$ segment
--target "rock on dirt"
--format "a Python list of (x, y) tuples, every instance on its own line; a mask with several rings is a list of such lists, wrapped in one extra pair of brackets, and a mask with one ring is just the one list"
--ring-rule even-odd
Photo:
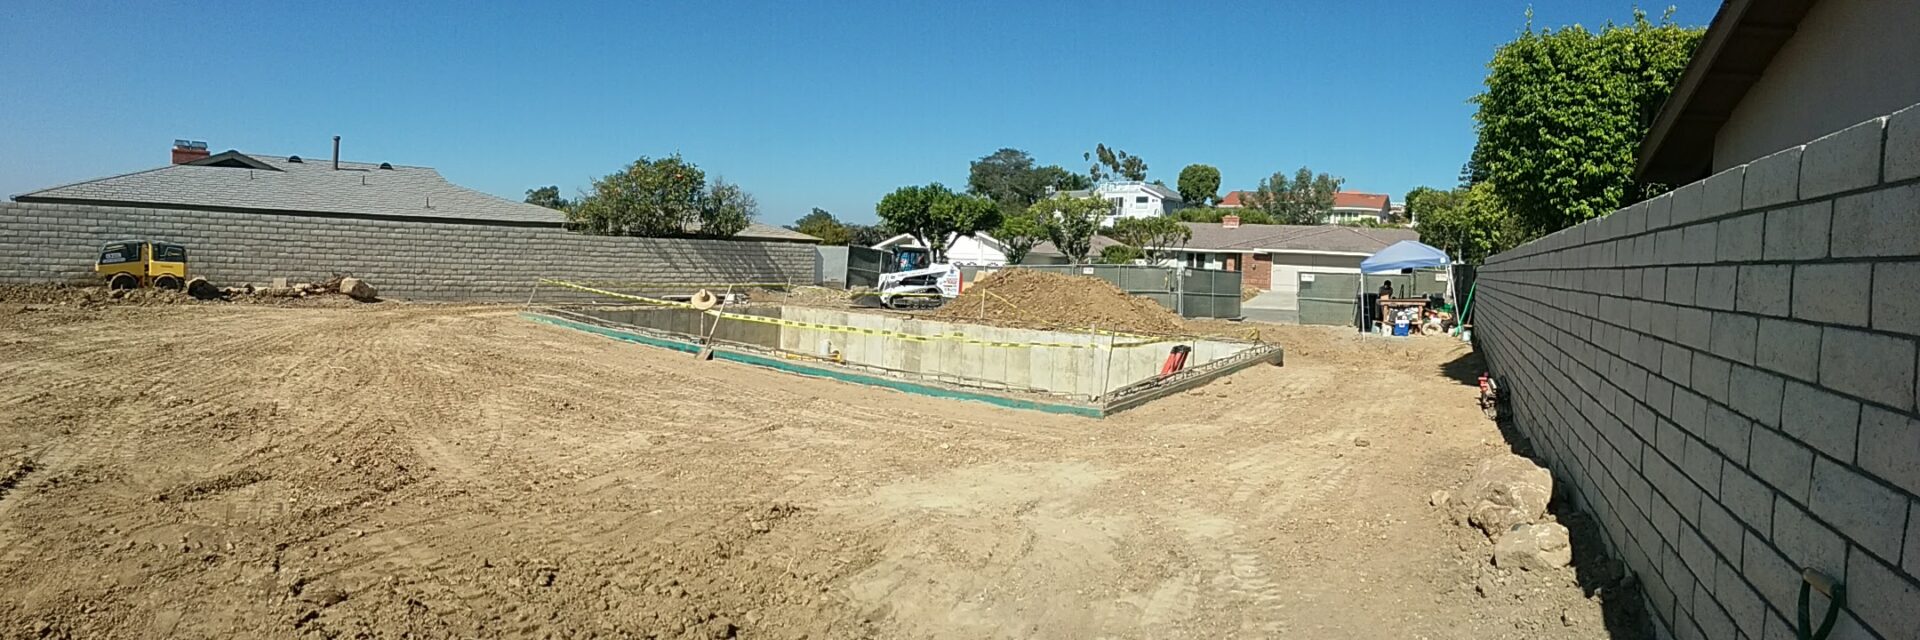
[(1011, 268), (994, 273), (969, 286), (965, 292), (929, 315), (942, 320), (1053, 330), (1093, 329), (1148, 334), (1178, 334), (1186, 332), (1182, 320), (1170, 310), (1149, 299), (1130, 295), (1106, 280), (1094, 277)]
[(359, 301), (371, 301), (377, 298), (377, 291), (370, 284), (358, 278), (347, 277), (341, 279), (338, 284), (339, 292)]
[(1521, 524), (1499, 536), (1494, 546), (1494, 562), (1498, 567), (1531, 571), (1549, 571), (1563, 568), (1571, 564), (1572, 556), (1569, 529), (1557, 523)]
[(1512, 453), (1480, 462), (1458, 499), (1457, 505), (1467, 510), (1467, 520), (1491, 538), (1500, 536), (1516, 525), (1536, 523), (1543, 517), (1552, 494), (1553, 479), (1550, 472), (1524, 457)]

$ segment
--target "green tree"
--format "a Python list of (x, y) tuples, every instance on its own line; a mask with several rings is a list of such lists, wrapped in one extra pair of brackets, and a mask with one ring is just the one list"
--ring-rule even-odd
[(1670, 9), (1658, 25), (1649, 22), (1645, 13), (1636, 9), (1630, 25), (1607, 24), (1596, 33), (1579, 26), (1534, 31), (1528, 13), (1528, 25), (1519, 38), (1498, 48), (1491, 62), (1484, 92), (1475, 97), (1478, 141), (1463, 174), (1464, 182), (1491, 182), (1494, 193), (1531, 233), (1547, 233), (1596, 217), (1650, 194), (1637, 191), (1632, 175), (1637, 147), (1653, 117), (1683, 71), (1703, 31), (1675, 26)]
[(1429, 194), (1436, 193), (1444, 193), (1437, 189), (1423, 185), (1416, 187), (1408, 192), (1403, 200), (1405, 215), (1408, 221), (1418, 220), (1421, 212), (1421, 203), (1429, 201)]
[(1113, 205), (1100, 197), (1088, 197), (1078, 198), (1061, 195), (1035, 203), (1028, 211), (1035, 219), (1045, 220), (1048, 238), (1062, 254), (1075, 264), (1084, 264), (1090, 251), (1091, 240), (1099, 229), (1103, 220), (1113, 213)]
[(1115, 244), (1103, 248), (1100, 254), (1099, 262), (1105, 264), (1128, 264), (1136, 260), (1147, 258), (1146, 254), (1138, 248), (1122, 244)]
[(550, 185), (527, 190), (524, 202), (530, 204), (561, 211), (571, 209), (574, 203), (561, 196), (558, 186)]
[(1071, 191), (1091, 189), (1094, 185), (1093, 181), (1086, 175), (1070, 172), (1063, 168), (1056, 165), (1048, 165), (1037, 170), (1056, 191)]
[(971, 163), (969, 168), (968, 193), (990, 199), (1001, 207), (1004, 216), (1023, 212), (1035, 202), (1046, 197), (1050, 190), (1085, 189), (1086, 179), (1055, 165), (1039, 166), (1027, 152), (1011, 148), (1002, 148)]
[(718, 179), (708, 185), (704, 171), (676, 155), (656, 160), (643, 157), (620, 171), (594, 180), (591, 191), (565, 211), (570, 228), (583, 233), (603, 235), (730, 237), (747, 228), (758, 214), (758, 205), (753, 196), (737, 185)]
[(1158, 260), (1184, 246), (1192, 235), (1191, 229), (1173, 218), (1156, 216), (1145, 218), (1125, 218), (1116, 220), (1112, 228), (1111, 237), (1125, 245), (1139, 249), (1147, 257)]
[(567, 211), (569, 220), (574, 228), (586, 233), (609, 235), (670, 236), (685, 234), (699, 222), (706, 194), (705, 172), (675, 155), (657, 160), (642, 157), (621, 171), (594, 180), (591, 189), (574, 208)]
[(999, 226), (992, 232), (992, 236), (1003, 244), (1008, 264), (1020, 264), (1035, 245), (1048, 238), (1047, 224), (1043, 218), (1037, 217), (1029, 210), (1003, 215)]
[(746, 229), (759, 214), (757, 199), (737, 185), (716, 178), (705, 193), (697, 213), (698, 227), (692, 231), (698, 236), (723, 238), (730, 237)]
[(883, 225), (870, 225), (849, 223), (844, 225), (849, 235), (849, 244), (854, 246), (871, 247), (884, 241), (890, 237)]
[(1177, 210), (1173, 215), (1183, 222), (1210, 223), (1220, 223), (1225, 215), (1234, 215), (1239, 217), (1241, 224), (1275, 224), (1273, 218), (1264, 211), (1258, 209), (1244, 208), (1187, 207)]
[(1188, 205), (1196, 207), (1209, 206), (1217, 202), (1218, 198), (1217, 192), (1221, 183), (1220, 171), (1213, 166), (1201, 164), (1191, 164), (1181, 170), (1177, 182), (1179, 192)]
[(968, 236), (999, 226), (1001, 215), (998, 205), (985, 198), (958, 194), (937, 182), (923, 187), (916, 186), (902, 187), (882, 198), (875, 210), (887, 228), (897, 233), (909, 233), (926, 245), (937, 260), (944, 257), (945, 245), (949, 237), (955, 234)]
[(823, 245), (840, 246), (849, 244), (853, 237), (852, 231), (826, 210), (815, 207), (811, 212), (785, 228), (821, 238)]
[(1245, 197), (1247, 209), (1261, 211), (1278, 224), (1310, 225), (1322, 224), (1332, 209), (1335, 194), (1342, 186), (1344, 180), (1325, 173), (1316, 174), (1303, 165), (1290, 180), (1284, 173), (1278, 172), (1260, 181), (1257, 189)]
[(1482, 263), (1485, 258), (1518, 245), (1528, 237), (1517, 218), (1510, 213), (1497, 196), (1491, 183), (1483, 182), (1449, 191), (1427, 189), (1409, 193), (1408, 211), (1418, 211), (1417, 218), (1421, 241), (1443, 250), (1456, 259), (1475, 265)]
[(1117, 149), (1106, 147), (1103, 143), (1099, 143), (1094, 151), (1083, 153), (1083, 160), (1090, 163), (1088, 175), (1093, 183), (1117, 177), (1132, 181), (1146, 181), (1148, 166), (1142, 159)]

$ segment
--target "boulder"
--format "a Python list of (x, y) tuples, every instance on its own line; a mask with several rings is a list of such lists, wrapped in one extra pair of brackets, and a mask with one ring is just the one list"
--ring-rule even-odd
[(204, 300), (221, 298), (224, 294), (220, 288), (214, 286), (206, 278), (196, 277), (188, 281), (185, 288), (187, 294), (195, 298)]
[(1566, 567), (1571, 563), (1572, 555), (1569, 530), (1558, 523), (1521, 524), (1499, 536), (1494, 545), (1494, 561), (1497, 567), (1530, 571), (1550, 571)]
[(361, 301), (372, 301), (377, 299), (377, 292), (370, 284), (358, 278), (349, 277), (339, 280), (339, 292)]
[(1543, 517), (1552, 494), (1553, 480), (1550, 472), (1519, 455), (1508, 454), (1484, 461), (1478, 465), (1473, 475), (1458, 497), (1460, 507), (1466, 509), (1466, 520), (1480, 529), (1490, 538), (1500, 536), (1517, 525), (1538, 523)]

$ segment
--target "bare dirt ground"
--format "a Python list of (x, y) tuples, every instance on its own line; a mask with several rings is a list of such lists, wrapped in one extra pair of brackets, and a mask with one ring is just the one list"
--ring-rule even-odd
[(1464, 347), (1442, 339), (1382, 343), (1335, 329), (1266, 327), (1266, 336), (1291, 348), (1285, 367), (1261, 367), (1102, 421), (1021, 412), (800, 377), (637, 346), (524, 321), (511, 309), (388, 304), (336, 309), (198, 305), (77, 309), (0, 307), (0, 637), (1269, 638), (1602, 638), (1634, 635), (1580, 586), (1587, 573), (1508, 574), (1487, 566), (1489, 543), (1427, 503), (1431, 491), (1459, 486), (1474, 463), (1509, 446), (1474, 406)]

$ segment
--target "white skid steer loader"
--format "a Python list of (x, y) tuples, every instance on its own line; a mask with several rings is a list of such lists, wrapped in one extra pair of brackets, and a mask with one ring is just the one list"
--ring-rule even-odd
[(958, 296), (962, 288), (962, 276), (958, 267), (951, 264), (930, 264), (930, 255), (923, 249), (902, 247), (888, 263), (890, 271), (879, 275), (873, 295), (863, 296), (860, 302), (870, 306), (877, 305), (892, 309), (927, 309), (939, 307), (948, 300)]

